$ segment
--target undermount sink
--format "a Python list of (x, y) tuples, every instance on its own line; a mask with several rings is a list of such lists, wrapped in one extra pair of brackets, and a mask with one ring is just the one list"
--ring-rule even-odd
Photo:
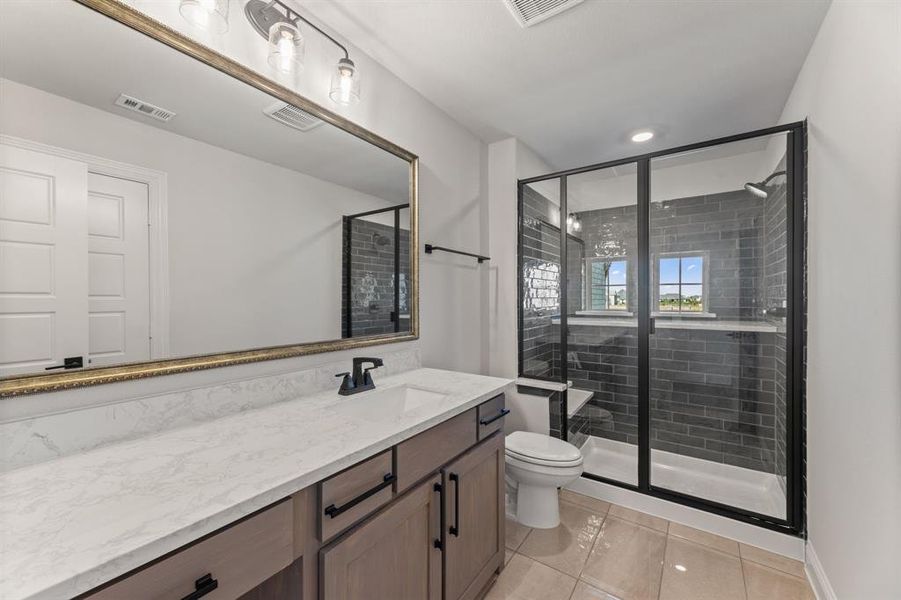
[(339, 410), (353, 412), (355, 417), (360, 418), (378, 420), (395, 417), (418, 409), (426, 405), (435, 403), (445, 398), (447, 394), (404, 384), (360, 393), (349, 398), (335, 407)]

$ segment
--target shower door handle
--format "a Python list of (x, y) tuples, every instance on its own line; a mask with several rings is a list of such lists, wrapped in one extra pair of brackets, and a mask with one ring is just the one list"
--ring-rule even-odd
[(656, 333), (656, 327), (655, 323), (656, 319), (652, 317), (649, 320), (649, 335), (652, 335)]

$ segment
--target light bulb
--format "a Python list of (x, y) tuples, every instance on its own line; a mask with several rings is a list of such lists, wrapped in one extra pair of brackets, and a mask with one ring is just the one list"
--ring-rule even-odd
[(359, 75), (355, 65), (349, 58), (342, 58), (339, 61), (332, 77), (330, 92), (329, 96), (335, 102), (344, 105), (348, 105), (359, 101), (360, 93)]
[(228, 31), (228, 0), (180, 0), (179, 12), (186, 21), (198, 28), (220, 34)]
[(298, 28), (292, 23), (285, 21), (281, 21), (272, 25), (269, 34), (269, 50), (268, 61), (271, 66), (283, 73), (290, 73), (297, 69), (302, 68), (302, 61), (304, 49), (304, 41)]

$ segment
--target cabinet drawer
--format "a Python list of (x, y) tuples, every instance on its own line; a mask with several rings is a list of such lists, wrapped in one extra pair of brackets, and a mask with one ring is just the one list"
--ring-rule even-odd
[(209, 574), (218, 586), (203, 596), (204, 600), (229, 600), (239, 597), (291, 564), (293, 559), (292, 502), (284, 501), (201, 541), (182, 549), (87, 597), (91, 600), (131, 600), (180, 599), (194, 592), (200, 579)]
[(348, 469), (320, 483), (319, 506), (320, 540), (326, 541), (348, 528), (378, 508), (390, 501), (393, 495), (394, 472), (392, 468), (392, 451), (388, 450)]
[(478, 438), (480, 441), (488, 437), (493, 433), (502, 429), (504, 422), (504, 417), (507, 413), (505, 406), (505, 396), (502, 394), (478, 406)]
[(432, 473), (476, 443), (477, 439), (476, 424), (477, 409), (473, 408), (414, 437), (397, 445), (397, 460), (398, 492), (405, 490), (421, 479)]

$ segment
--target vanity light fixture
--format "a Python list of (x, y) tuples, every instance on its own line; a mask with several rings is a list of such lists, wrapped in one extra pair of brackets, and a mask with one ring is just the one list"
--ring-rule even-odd
[(304, 41), (299, 28), (301, 21), (334, 44), (342, 51), (344, 56), (338, 62), (332, 75), (329, 96), (336, 103), (347, 105), (360, 101), (360, 86), (358, 69), (351, 59), (345, 46), (297, 12), (278, 0), (249, 0), (245, 5), (245, 15), (255, 30), (269, 42), (269, 64), (280, 71), (289, 73), (298, 68), (302, 68), (304, 48)]
[(566, 221), (568, 230), (575, 232), (581, 231), (582, 227), (581, 221), (579, 217), (576, 213), (569, 213)]
[(654, 137), (653, 131), (647, 130), (642, 130), (644, 131), (639, 131), (632, 135), (631, 138), (632, 142), (640, 143), (648, 141)]
[(204, 30), (219, 34), (225, 33), (228, 29), (228, 18), (229, 0), (180, 0), (179, 11), (183, 18), (194, 26)]
[(343, 105), (347, 105), (358, 102), (360, 98), (360, 84), (355, 64), (348, 58), (340, 59), (332, 76), (329, 97), (335, 102)]
[(287, 21), (279, 21), (271, 26), (268, 38), (269, 46), (268, 63), (282, 73), (289, 73), (303, 69), (304, 39), (296, 25)]

